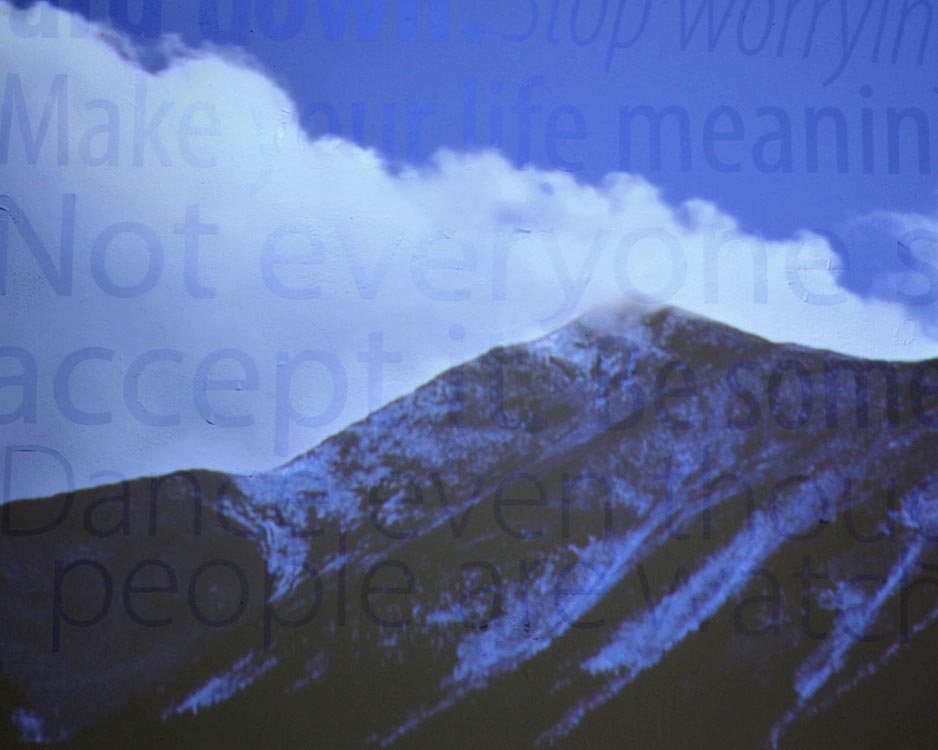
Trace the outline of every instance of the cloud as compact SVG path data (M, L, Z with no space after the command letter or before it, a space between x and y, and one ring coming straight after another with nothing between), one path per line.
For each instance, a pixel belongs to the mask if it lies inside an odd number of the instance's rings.
M921 335L926 341L938 339L938 246L938 218L920 213L896 211L876 211L847 223L842 232L845 242L841 253L851 266L841 280L843 287L855 294L903 307L908 317L915 319L918 324L910 335Z
M501 344L534 338L569 321L594 305L626 301L641 305L672 303L770 338L878 357L913 359L936 353L898 306L864 301L840 288L839 254L831 238L805 231L779 243L741 232L734 219L702 200L671 206L640 177L616 173L597 186L581 185L566 173L516 168L496 153L438 153L429 166L389 170L376 153L339 138L307 139L288 94L248 59L210 49L171 55L151 72L109 31L45 5L21 12L0 4L0 175L0 250L4 249L0 377L15 378L0 389L4 498L61 490L69 467L77 486L196 465L242 472L274 466L451 366ZM14 13L57 13L56 34L23 38L10 26Z

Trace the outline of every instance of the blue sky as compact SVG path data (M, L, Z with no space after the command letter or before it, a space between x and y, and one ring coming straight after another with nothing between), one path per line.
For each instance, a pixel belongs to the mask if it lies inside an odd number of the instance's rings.
M466 91L475 91L478 143L493 143L487 120L494 106L505 109L499 149L515 163L568 168L580 179L593 182L622 167L618 113L621 106L683 107L691 125L692 162L689 169L678 163L675 132L664 135L666 153L659 168L648 165L648 137L636 135L630 171L646 175L674 203L693 197L708 199L739 219L745 228L779 238L799 228L835 229L851 217L875 210L928 212L934 205L936 158L921 173L911 122L901 129L900 169L893 175L888 168L887 109L917 107L930 116L938 97L938 24L929 3L900 4L877 0L850 2L806 0L517 0L469 3L441 0L339 0L239 3L252 11L231 20L230 0L154 4L156 14L135 22L87 0L91 15L108 20L145 45L157 31L179 34L192 47L210 41L241 46L255 56L287 89L299 111L322 104L304 125L313 136L328 131L363 141L391 158L412 162L426 159L437 147L466 148ZM822 128L818 172L808 172L805 109L839 108L849 125L847 169L836 163L834 137ZM792 119L793 159L791 173L767 173L751 157L757 140L777 128L776 116L756 114L760 107L778 107ZM707 160L702 137L706 116L722 105L738 111L745 133L719 146L720 161L739 164L739 170L724 174ZM862 111L866 106L873 111L875 171L865 174L862 158ZM515 108L524 82L531 82L530 136L524 137ZM558 138L553 156L546 148L546 124L552 114L559 130L585 129L585 137ZM416 149L408 131L418 116L422 122ZM356 108L364 112L364 128L354 126ZM580 114L556 114L558 107L575 108ZM733 127L724 117L717 129ZM81 7L67 0L56 5Z

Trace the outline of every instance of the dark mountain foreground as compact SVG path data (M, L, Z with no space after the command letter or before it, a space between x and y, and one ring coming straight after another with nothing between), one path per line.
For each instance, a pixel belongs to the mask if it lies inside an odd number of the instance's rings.
M3 747L48 745L72 748L526 748L935 748L938 744L938 444L938 363L875 363L766 341L680 312L604 310L530 344L501 348L444 374L274 472L243 477L193 471L4 506L0 542L0 731Z

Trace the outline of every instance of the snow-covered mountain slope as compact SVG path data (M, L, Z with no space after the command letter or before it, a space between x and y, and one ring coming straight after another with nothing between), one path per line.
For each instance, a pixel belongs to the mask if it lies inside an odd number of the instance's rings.
M21 742L66 740L70 747L165 747L528 747L925 747L938 734L937 687L930 666L938 652L938 504L931 480L938 424L938 363L874 363L767 341L673 310L602 309L534 343L496 349L443 375L273 472L238 478L196 471L6 506L0 548L3 620L0 630L5 733Z

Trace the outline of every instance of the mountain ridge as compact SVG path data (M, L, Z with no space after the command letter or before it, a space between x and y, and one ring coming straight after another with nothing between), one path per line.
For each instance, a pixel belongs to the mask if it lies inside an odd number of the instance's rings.
M886 608L932 585L894 582L927 562L935 505L922 489L934 447L925 363L881 363L779 344L667 308L638 318L633 311L602 311L530 343L498 348L450 370L271 472L233 477L197 470L78 492L70 516L51 537L0 537L0 557L5 563L4 609L26 612L19 627L4 626L4 679L19 692L8 736L70 737L75 746L108 747L110 732L145 726L154 741L228 747L241 735L262 743L269 716L278 715L283 746L303 747L320 722L341 746L416 745L445 737L452 722L473 737L480 704L514 746L561 744L602 737L609 710L642 685L652 695L665 695L661 677L689 660L741 677L739 658L764 664L774 695L745 734L756 744L782 741L793 724L841 691L881 658L888 673L891 646L856 664L857 646L830 617L842 595L882 618ZM818 558L829 580L813 606L829 635L819 640L799 628L797 606L757 627L729 603L747 592L773 612L799 593L784 588L820 581ZM525 684L555 708L528 715L499 705ZM715 739L720 734L718 708L685 694L690 716ZM829 364L866 363L863 400L856 377L827 381ZM704 624L723 613L743 628L713 645ZM924 633L938 610L920 606L896 636ZM50 500L20 501L3 512L38 522ZM49 653L48 601L60 601L59 652ZM883 587L869 594L850 576L869 561ZM79 608L110 588L109 608L101 618ZM671 586L656 592L650 570L674 570ZM165 603L142 616L137 600L155 594ZM893 500L879 498L870 486L893 482ZM575 571L603 571L577 585L565 583ZM96 682L86 664L92 654L106 667ZM65 573L92 579L55 578L75 558L88 562ZM638 746L672 747L666 740L637 736ZM811 382L811 413L805 418L804 372ZM379 612L381 597L398 596L402 603ZM776 581L754 574L775 561ZM87 683L88 695L75 696L71 679ZM394 664L410 675L406 687L393 676ZM804 580L791 574L810 552ZM135 633L131 613L153 625ZM354 711L342 701L358 701L371 713ZM377 695L353 679L366 674ZM822 409L813 385L823 376ZM751 700L739 687L733 694L741 705ZM762 637L775 633L789 651ZM896 372L895 405L888 372ZM173 501L181 513L159 512Z

